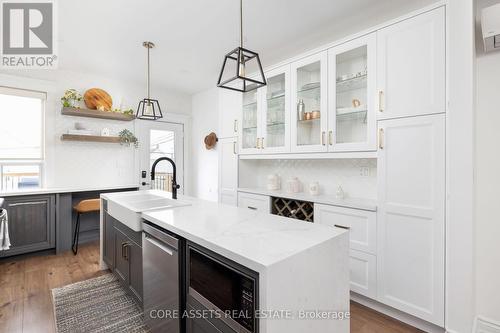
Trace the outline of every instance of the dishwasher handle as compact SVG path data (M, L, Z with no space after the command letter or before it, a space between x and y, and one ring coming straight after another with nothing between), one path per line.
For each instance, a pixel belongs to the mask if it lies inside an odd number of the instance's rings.
M144 235L144 239L153 245L160 249L164 252L171 256L175 255L174 254L174 252L177 252L177 250L169 247L169 246L155 239L151 236L150 235L145 233Z

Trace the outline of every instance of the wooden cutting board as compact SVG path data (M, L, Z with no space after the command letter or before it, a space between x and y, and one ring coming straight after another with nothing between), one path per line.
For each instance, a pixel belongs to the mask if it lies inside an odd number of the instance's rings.
M112 99L110 95L105 91L101 89L97 88L91 88L84 93L84 101L87 108L92 109L96 109L100 106L104 107L104 110L110 111L112 107Z

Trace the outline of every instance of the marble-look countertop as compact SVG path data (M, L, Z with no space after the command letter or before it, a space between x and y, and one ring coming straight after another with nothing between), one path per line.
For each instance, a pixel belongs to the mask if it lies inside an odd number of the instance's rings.
M161 227L235 261L258 272L278 262L286 259L346 233L346 230L286 218L270 214L202 200L184 196L179 196L179 200L190 202L191 206L145 212L141 214L143 218Z
M238 188L238 192L243 192L247 193L264 195L292 199L312 202L320 204L330 205L370 211L377 211L377 205L375 200L359 198L352 198L338 199L333 195L327 195L323 194L317 195L313 195L304 192L298 193L288 193L282 190L269 190L261 188Z
M121 184L119 185L108 185L88 187L62 187L30 189L22 190L17 190L0 192L0 197L19 196L25 195L48 194L60 193L83 192L99 191L121 189L136 188L140 187L136 184Z

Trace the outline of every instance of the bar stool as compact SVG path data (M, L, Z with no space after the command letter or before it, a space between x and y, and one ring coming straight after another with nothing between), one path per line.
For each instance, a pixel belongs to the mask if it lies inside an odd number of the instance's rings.
M72 245L72 250L75 256L78 250L79 235L80 223L80 215L85 213L96 212L100 211L100 199L86 199L88 200L83 200L73 207L77 214L77 218L74 235Z

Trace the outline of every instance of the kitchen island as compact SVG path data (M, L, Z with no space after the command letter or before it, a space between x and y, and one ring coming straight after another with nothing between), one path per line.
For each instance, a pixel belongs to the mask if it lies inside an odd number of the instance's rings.
M155 227L186 242L186 250L192 248L209 254L207 258L215 258L219 261L240 267L240 271L248 271L248 276L256 276L256 305L257 325L251 330L241 328L242 332L278 333L283 332L349 332L349 279L348 256L348 234L345 230L328 227L221 204L180 196L181 206L149 210L140 213L146 228ZM191 262L184 265L187 273L181 274L180 291L184 290L188 304L191 290L189 276ZM102 224L106 223L108 214L104 209L123 194L104 194L100 196L105 202L101 220ZM105 269L111 261L105 259L106 249L117 248L106 245L106 235L101 234L101 266ZM138 245L136 253L145 246L139 239L139 232L136 228L129 237ZM138 282L132 290L141 298L142 287L150 290L149 280L142 286ZM216 329L217 323L213 322L197 326L211 332L207 327L213 327L213 332L230 330ZM141 191L146 198L152 194L165 197L170 193L155 191ZM135 251L125 249L125 256L132 260ZM123 226L117 218L112 219L123 234ZM189 262L189 251L178 257ZM194 324L188 320L187 331L193 331ZM128 276L142 283L143 278ZM102 225L101 230L106 231L106 227ZM139 274L135 268L135 275Z

